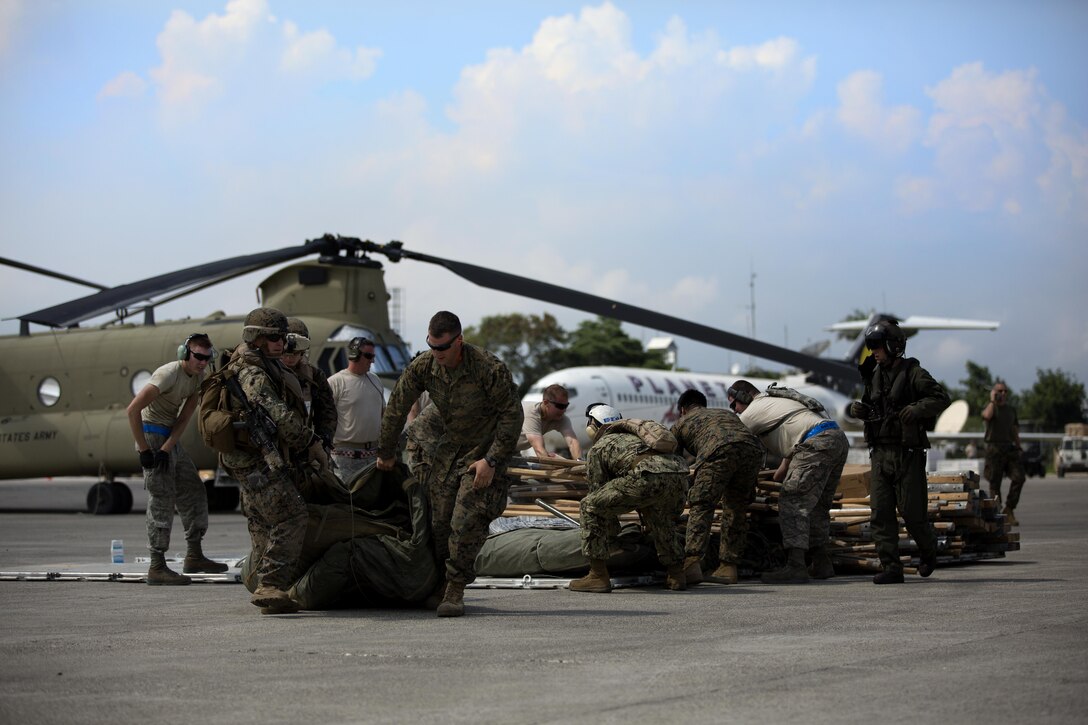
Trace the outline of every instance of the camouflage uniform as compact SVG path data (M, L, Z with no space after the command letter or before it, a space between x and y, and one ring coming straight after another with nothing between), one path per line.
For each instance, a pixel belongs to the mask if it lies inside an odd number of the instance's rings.
M390 398L383 418L378 450L379 458L390 459L395 456L398 439L412 405L425 390L430 394L435 417L427 428L439 436L437 440L417 440L417 454L427 460L422 468L430 502L436 561L445 562L448 582L465 585L475 580L475 559L488 534L488 524L505 509L510 481L505 472L507 460L512 453L522 426L523 412L511 375L505 364L490 352L466 343L462 347L462 360L456 368L450 369L440 365L430 354L418 355L404 370ZM480 490L473 489L474 474L467 467L486 456L492 456L497 462L494 478L489 486ZM426 439L426 429L420 431Z
M928 492L925 468L926 454L929 444L923 421L935 417L951 403L947 393L914 358L899 359L893 368L881 367L871 358L861 367L866 389L861 400L876 410L876 419L865 423L865 436L871 455L871 526L879 557L885 571L902 572L902 565L899 556L899 527L896 512L903 518L909 533L918 546L922 561L936 559L936 537L927 516ZM908 424L901 421L900 412L911 405L917 420Z
M1021 451L1016 442L1015 430L1018 425L1017 413L1011 405L995 405L993 417L986 424L985 438L986 444L984 475L989 483L991 495L1000 499L1001 482L1007 473L1010 479L1010 487L1005 505L1010 509L1016 509L1026 477L1021 458Z
M169 453L169 463L165 471L157 468L143 470L145 488L149 494L146 512L146 527L150 550L165 553L168 549L175 508L184 526L186 542L198 543L203 539L209 524L207 492L196 467L179 441ZM151 450L159 451L168 437L145 429L144 436Z
M332 392L324 372L303 359L292 370L301 385L302 393L307 410L306 422L326 446L331 447L337 424L337 414ZM322 491L330 488L338 489L340 484L328 462L322 462L312 457L307 448L304 455L299 456L296 464L300 471L300 491L307 502L325 503L329 501Z
M703 557L706 553L715 506L720 502L723 511L719 552L719 562L736 565L743 554L748 529L747 507L754 499L757 476L763 461L763 450L759 441L731 410L697 407L690 410L671 429L681 448L695 456L693 483L688 491L688 518L684 557Z
M606 425L601 427L588 455L587 474L590 491L581 501L580 512L583 554L589 559L607 560L619 532L619 515L634 510L638 511L655 545L660 562L667 567L681 564L684 556L675 519L683 510L688 467L682 458L676 455L651 452L638 435L619 431L610 432Z
M784 547L806 549L825 546L829 543L830 517L829 513L848 453L849 444L845 434L837 428L822 431L805 439L794 447L779 499L780 521Z
M223 465L240 484L242 492L242 507L247 519L254 554L260 558L256 566L258 585L287 590L298 574L296 570L304 539L307 521L307 510L298 488L297 471L289 465L279 471L272 470L255 447L241 445L234 452L222 455ZM250 404L262 406L276 424L281 456L286 460L309 446L313 433L305 424L306 413L298 380L282 365L241 344L228 363L238 369L238 381ZM242 405L232 398L231 407L241 411Z

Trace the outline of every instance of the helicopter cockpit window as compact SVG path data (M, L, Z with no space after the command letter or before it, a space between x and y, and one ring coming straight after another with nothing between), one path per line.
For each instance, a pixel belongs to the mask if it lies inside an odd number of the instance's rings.
M59 381L53 377L45 377L39 384L37 390L38 399L43 406L50 407L57 403L61 394L61 389Z
M131 391L134 396L144 387L151 378L151 371L141 369L134 373L131 379Z
M394 345L388 345L375 343L375 350L376 355L371 370L376 373L395 373L404 369L408 361L405 351ZM343 349L337 351L335 355L335 366L337 370L342 369L347 366L346 349L347 343L355 337L364 337L374 340L376 336L372 330L352 325L344 325L332 333L328 339L329 343L343 343Z

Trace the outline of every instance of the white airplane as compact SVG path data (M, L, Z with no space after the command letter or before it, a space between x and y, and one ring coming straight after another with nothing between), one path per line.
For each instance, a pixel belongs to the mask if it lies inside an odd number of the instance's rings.
M545 376L533 384L522 399L527 402L541 401L543 389L552 384L561 384L567 389L570 403L567 413L584 448L590 444L581 426L586 406L598 402L609 403L628 418L651 419L669 426L678 420L676 401L684 390L691 388L701 391L707 398L709 407L728 407L727 390L736 380L746 379L762 391L773 383L794 389L820 401L833 419L844 429L860 429L861 422L849 416L847 410L854 398L844 391L813 382L815 378L807 373L789 374L777 379L761 378L730 374L687 372L611 366L584 366L562 369ZM1000 323L989 321L911 316L898 322L908 337L922 329L959 330L996 330ZM869 324L892 316L875 314L869 319L831 325L828 330L859 330L859 335L845 361L854 367L866 352L863 332ZM564 445L561 439L549 439L550 444Z

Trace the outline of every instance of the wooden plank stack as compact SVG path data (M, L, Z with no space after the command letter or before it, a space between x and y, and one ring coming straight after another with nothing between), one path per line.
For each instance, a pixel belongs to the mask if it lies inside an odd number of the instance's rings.
M939 565L952 565L1005 556L1005 551L1019 550L1019 534L1010 531L998 501L979 488L979 476L973 472L952 474L931 474L928 478L929 518L937 532ZM579 518L579 501L588 492L584 463L559 458L543 459L516 459L508 472L515 478L510 490L510 502L502 516L551 516L534 501L540 499L575 520ZM832 558L840 573L879 571L881 567L871 535L869 495L870 470L868 465L847 465L840 480L836 500L831 511ZM782 542L778 525L778 502L781 485L772 481L772 470L760 472L755 498L748 508L750 528L756 538L766 540L773 547ZM912 573L918 564L917 547L900 520L900 550L905 570ZM781 558L781 551L757 552L745 552L751 567L741 567L750 573L769 568ZM716 513L712 531L720 533L720 509ZM621 517L623 521L638 521L634 512Z

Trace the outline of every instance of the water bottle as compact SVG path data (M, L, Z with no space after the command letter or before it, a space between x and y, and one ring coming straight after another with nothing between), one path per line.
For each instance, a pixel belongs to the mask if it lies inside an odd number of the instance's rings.
M124 557L123 540L117 539L111 541L111 560L112 564L124 564Z

